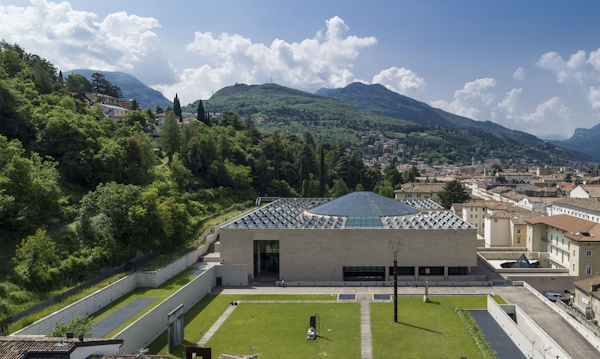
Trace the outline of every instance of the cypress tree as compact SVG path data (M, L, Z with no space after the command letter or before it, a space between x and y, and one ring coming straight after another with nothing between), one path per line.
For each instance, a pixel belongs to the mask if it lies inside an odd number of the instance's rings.
M197 117L199 121L203 121L208 127L209 125L210 124L206 122L205 110L203 104L201 100L199 100L197 111Z
M61 85L64 85L64 80L63 76L62 71L59 71L58 79Z
M325 198L325 165L324 154L324 150L323 146L321 146L320 159L320 172L319 193L319 197L323 198L324 196Z
M178 100L178 95L177 93L173 102L173 112L175 116L181 118L182 116L182 112L179 99Z

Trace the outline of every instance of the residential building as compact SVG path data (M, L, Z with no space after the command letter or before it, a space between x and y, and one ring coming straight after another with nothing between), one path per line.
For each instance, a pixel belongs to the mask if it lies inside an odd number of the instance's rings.
M492 213L484 215L485 241L485 247L516 247L525 248L526 244L527 228L525 220L542 216L543 214L524 210L515 212L513 211L497 210Z
M462 212L463 214L463 208L461 203L453 203L450 209L451 212L455 215L461 218L463 217Z
M570 191L570 198L600 198L600 184L581 184Z
M593 320L600 320L600 276L595 276L590 278L585 279L574 282L575 292L571 302L574 307L584 314L585 314L588 319Z
M565 214L561 214L548 217L540 217L526 220L527 224L527 250L531 252L549 252L549 268L568 268L570 275L578 276L583 279L592 277L595 270L600 269L600 224L588 220L575 217Z
M520 200L519 200L517 205L522 208L532 211L544 214L546 213L546 203L543 201L541 197L524 197Z
M589 220L593 222L600 223L600 199L596 198L589 198L585 199L575 198L562 198L552 203L552 215L565 214L584 219Z
M439 203L438 193L442 191L444 186L444 183L409 183L402 185L401 189L399 189L394 191L396 199L402 199L406 198L415 199L430 199L434 201Z
M504 177L507 182L516 181L522 181L533 180L534 178L534 174L529 172L498 172L497 174L496 172L496 177Z
M114 105L110 105L99 103L105 116L109 118L114 122L122 122L125 115L125 114L129 111L121 107Z

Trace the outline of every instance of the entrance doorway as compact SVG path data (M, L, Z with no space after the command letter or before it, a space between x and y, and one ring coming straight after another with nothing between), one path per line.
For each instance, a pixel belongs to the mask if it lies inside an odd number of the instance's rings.
M268 275L273 276L278 279L279 273L279 240L267 241L260 240L258 241L254 241L254 268L255 278L261 275Z

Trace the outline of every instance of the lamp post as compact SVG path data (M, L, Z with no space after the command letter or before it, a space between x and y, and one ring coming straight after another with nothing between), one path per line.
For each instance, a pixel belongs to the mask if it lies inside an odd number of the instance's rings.
M396 240L390 240L389 245L389 249L393 252L394 256L394 322L396 323L398 322L397 317L397 254L400 248L400 240L398 239Z

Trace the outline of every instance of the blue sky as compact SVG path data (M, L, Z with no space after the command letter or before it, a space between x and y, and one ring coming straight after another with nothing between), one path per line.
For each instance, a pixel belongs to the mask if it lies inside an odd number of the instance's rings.
M492 120L510 128L523 130L544 138L569 137L577 127L592 127L600 122L600 42L599 1L566 2L552 1L390 1L386 2L332 1L174 1L169 3L154 1L71 1L60 3L45 0L23 1L0 1L0 36L52 61L62 69L87 68L128 72L172 98L177 92L184 103L209 97L212 92L236 82L258 84L269 81L312 92L321 87L340 87L355 81L382 84L392 90L451 112L480 120Z

